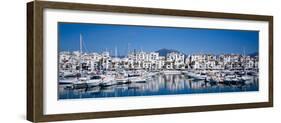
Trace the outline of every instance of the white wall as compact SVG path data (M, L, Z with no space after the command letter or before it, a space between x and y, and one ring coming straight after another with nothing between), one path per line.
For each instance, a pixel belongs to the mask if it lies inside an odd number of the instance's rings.
M249 1L241 0L168 0L153 0L102 0L80 0L83 1L93 1L98 4L123 5L132 6L153 7L177 9L196 10L205 11L228 12L254 14L274 15L274 53L275 51L274 60L274 71L275 75L274 82L275 103L274 108L246 109L242 110L222 111L218 111L194 113L175 114L169 115L145 116L137 117L115 118L93 120L71 121L67 122L79 122L88 123L92 122L101 123L115 123L119 122L128 123L133 122L137 123L150 122L187 122L191 123L204 122L230 123L245 122L269 122L269 120L276 121L281 120L280 116L281 112L281 91L280 76L277 75L281 73L281 56L277 54L281 51L281 38L279 34L281 33L281 10L279 8L281 4L276 0L247 0ZM0 6L1 20L0 27L1 33L0 44L1 55L0 64L1 66L0 73L0 93L1 101L0 110L1 114L0 122L11 122L9 123L29 122L25 120L26 100L26 20L26 7L25 3L29 1L19 0L6 0L1 2Z

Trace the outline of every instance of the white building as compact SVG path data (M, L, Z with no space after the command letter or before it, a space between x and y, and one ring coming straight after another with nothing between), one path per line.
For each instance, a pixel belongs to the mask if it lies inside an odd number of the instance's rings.
M169 68L176 69L184 69L185 67L184 61L184 57L185 55L181 53L171 52L172 53L168 53L167 56L167 62L170 62L168 63L169 67ZM174 65L171 65L172 64Z

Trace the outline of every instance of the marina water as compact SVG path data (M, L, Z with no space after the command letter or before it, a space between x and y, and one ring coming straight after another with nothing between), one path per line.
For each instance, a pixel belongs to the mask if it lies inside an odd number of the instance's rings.
M254 78L247 83L240 83L236 84L230 83L211 83L204 80L197 80L186 75L182 74L157 74L150 79L145 82L140 83L136 83L118 84L106 87L97 86L93 87L78 88L76 89L72 88L68 88L64 85L59 85L59 99L69 99L92 98L96 98L117 97L140 96L148 96L165 95L188 94L195 94L218 93L227 93L257 91L259 90L258 77L253 76Z

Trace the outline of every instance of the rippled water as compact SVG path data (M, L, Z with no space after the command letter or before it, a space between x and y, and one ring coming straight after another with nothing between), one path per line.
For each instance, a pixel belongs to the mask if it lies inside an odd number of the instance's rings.
M255 78L254 81L247 84L211 84L207 82L203 81L195 81L188 77L184 75L163 75L159 74L148 81L144 83L133 83L129 84L115 85L107 87L94 87L90 88L74 89L66 88L65 86L59 85L59 99L68 99L91 98L98 98L113 97L136 96L144 96L161 95L184 94L207 93L211 93L234 92L259 91L258 82L258 78Z

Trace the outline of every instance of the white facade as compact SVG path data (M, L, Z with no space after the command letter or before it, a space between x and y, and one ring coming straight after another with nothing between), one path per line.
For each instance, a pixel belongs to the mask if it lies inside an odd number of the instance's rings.
M61 52L59 59L59 68L63 70L65 69L76 70L80 67L79 63L84 63L82 64L87 67L82 68L87 69L92 71L99 69L105 69L107 70L123 68L126 69L142 69L153 70L170 69L168 70L177 69L258 69L258 57L245 56L232 54L220 55L221 56L202 54L189 55L185 56L184 54L175 52L168 53L167 56L161 56L156 52L132 52L128 54L128 57L122 58L115 57L111 57L109 52L96 53L92 53L80 55L81 52L75 51L71 53L69 52Z

